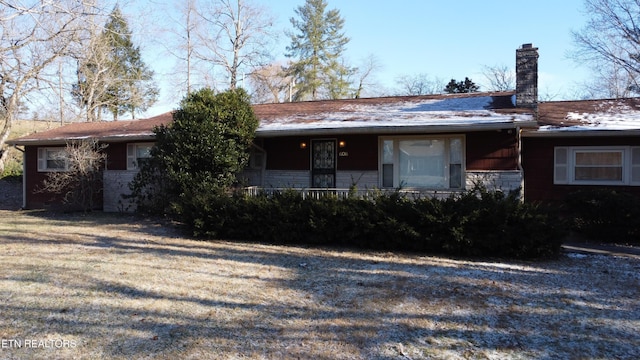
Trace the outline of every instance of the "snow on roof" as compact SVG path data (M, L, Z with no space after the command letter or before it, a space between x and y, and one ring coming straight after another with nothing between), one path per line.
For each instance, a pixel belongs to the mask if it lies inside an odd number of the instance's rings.
M341 133L393 133L463 131L512 128L516 126L536 126L533 112L528 109L517 109L513 104L513 93L505 92L483 93L387 97L359 99L315 101L254 105L253 109L260 122L257 132L257 136L274 136ZM77 123L40 133L32 134L9 142L10 144L27 145L63 143L68 140L88 138L96 138L105 141L144 140L153 139L153 127L172 122L172 111L150 118L141 120L88 123Z
M544 125L540 126L537 131L541 133L548 132L560 132L564 133L573 132L608 131L640 131L640 104L638 104L638 99L621 99L619 100L602 100L575 102L562 102L542 104L540 106L541 121Z
M486 124L512 124L518 122L529 122L534 120L533 113L499 112L492 108L494 100L493 96L449 97L441 96L437 98L400 98L396 101L378 102L345 102L338 108L316 111L301 112L279 116L274 116L266 120L261 120L258 133L314 130L329 129L350 129L400 127L457 126L470 126Z

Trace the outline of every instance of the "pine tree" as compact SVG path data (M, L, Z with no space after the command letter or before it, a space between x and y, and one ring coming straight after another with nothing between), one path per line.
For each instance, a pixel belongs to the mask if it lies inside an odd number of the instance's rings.
M136 111L145 110L157 100L158 90L153 80L153 71L148 68L141 58L140 48L134 45L132 41L132 35L127 23L117 6L111 14L103 34L106 38L111 50L112 61L115 72L116 81L107 89L108 109L113 115L115 120L122 114L130 112L134 115Z
M444 89L445 93L467 93L476 92L479 90L479 86L475 84L472 80L467 77L466 76L464 81L456 81L455 79L451 79Z
M350 68L343 64L341 57L349 40L342 31L344 20L337 9L326 11L327 2L323 0L306 0L305 4L294 11L300 17L289 19L297 33L291 35L291 44L287 48L287 57L298 58L289 66L289 72L296 80L296 89L295 100L302 100L308 98L315 100L323 96L331 98L345 97L349 91L349 76L353 74L355 69Z
M141 58L140 48L134 45L132 41L132 34L127 23L117 5L110 15L103 31L91 40L84 59L78 61L78 84L74 86L73 94L83 106L87 107L88 119L100 118L92 112L107 110L113 115L114 120L126 113L130 113L135 117L135 112L147 110L157 99L159 90L153 80L153 71L148 68Z

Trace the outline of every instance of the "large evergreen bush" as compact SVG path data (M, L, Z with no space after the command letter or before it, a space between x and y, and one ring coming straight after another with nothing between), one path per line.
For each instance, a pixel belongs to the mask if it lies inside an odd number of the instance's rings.
M155 128L156 143L151 150L151 159L143 164L132 185L133 194L139 207L143 210L159 213L170 213L188 222L203 221L213 216L212 212L222 202L218 197L225 193L236 181L235 175L246 166L250 147L258 125L258 121L251 106L248 94L242 89L231 90L216 94L212 89L203 89L189 95L182 101L179 109L174 112L172 123ZM217 224L208 224L213 227Z

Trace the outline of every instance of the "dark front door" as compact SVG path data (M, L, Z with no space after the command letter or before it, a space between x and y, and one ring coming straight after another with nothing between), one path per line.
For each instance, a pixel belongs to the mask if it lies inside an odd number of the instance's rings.
M336 164L336 140L312 140L312 182L311 186L315 188L335 188Z

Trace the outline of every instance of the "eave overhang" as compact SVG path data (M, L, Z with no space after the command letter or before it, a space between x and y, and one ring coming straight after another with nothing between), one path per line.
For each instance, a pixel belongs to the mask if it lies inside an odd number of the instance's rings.
M100 137L84 136L60 138L38 139L33 139L23 138L19 140L8 140L6 143L11 146L52 146L65 145L70 142L94 139L103 142L115 143L120 142L144 142L155 141L155 133L146 133L144 134L120 135L106 136Z
M613 137L636 136L640 136L640 129L628 130L578 130L556 129L558 130L530 131L522 131L522 138L570 138L593 137Z
M537 128L537 122L532 120L530 121L477 123L471 125L467 124L426 125L412 126L380 126L358 127L309 128L265 130L258 129L256 133L256 137L267 138L286 136L318 136L341 135L380 135L413 134L448 133L453 133L487 131L493 131L524 128Z

